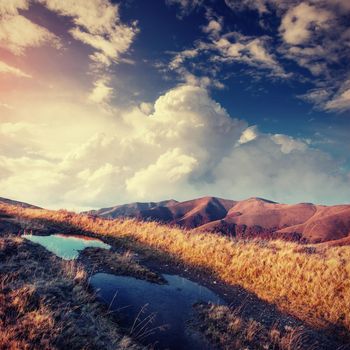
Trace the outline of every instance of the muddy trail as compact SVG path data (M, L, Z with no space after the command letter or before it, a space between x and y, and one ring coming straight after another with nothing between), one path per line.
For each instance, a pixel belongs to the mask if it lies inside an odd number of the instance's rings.
M62 276L60 263L68 264L73 263L81 266L84 277L79 281L74 278L65 276L74 290L77 284L84 290L85 305L72 303L73 296L61 289L59 293L65 297L53 303L45 290L36 290L35 295L52 308L52 323L64 336L51 336L39 329L34 340L29 337L24 325L22 332L14 331L13 341L26 341L30 349L36 349L43 345L43 339L57 349L63 348L60 342L69 340L65 336L65 328L61 323L60 309L73 307L74 312L83 313L91 321L84 324L73 319L69 322L72 326L69 334L78 334L73 338L78 346L71 348L128 348L183 349L240 349L244 347L251 349L348 349L345 332L333 326L318 328L307 324L283 312L240 287L228 285L209 272L182 264L171 257L125 239L98 236L90 232L77 232L74 227L60 226L55 223L32 224L26 221L25 225L17 218L3 215L0 219L0 235L2 242L0 253L0 273L2 280L25 267L19 263L12 266L9 262L20 261L18 254L23 255L34 266L32 275L27 271L13 283L13 288L22 290L29 284L36 286L46 280L51 280L51 284L57 282L57 276ZM63 240L72 240L80 247L74 252L73 260L67 259L43 244L41 239L48 241L49 236L57 238L58 232ZM91 344L85 340L90 337L103 338L105 343ZM5 311L1 310L2 324L9 324ZM167 332L169 320L175 324L173 333ZM25 231L33 233L32 237L19 238ZM43 280L37 281L39 270L43 270L40 275ZM29 311L20 316L25 318ZM7 298L6 290L1 292ZM69 250L72 244L66 244Z

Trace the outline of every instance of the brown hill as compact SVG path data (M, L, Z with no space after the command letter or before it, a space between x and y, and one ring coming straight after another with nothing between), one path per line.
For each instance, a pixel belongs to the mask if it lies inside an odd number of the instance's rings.
M307 241L314 243L343 239L350 236L350 205L338 205L333 207L321 206L316 206L316 211L314 215L304 222L299 224L282 229L279 232L287 235L293 232L300 232Z
M205 197L183 202L178 202L174 200L163 201L157 203L153 202L147 203L134 203L96 210L88 212L90 214L106 218L113 219L119 217L132 217L145 220L154 220L182 226L188 228L195 228L212 221L222 219L227 215L228 211L236 202L234 201L211 197Z
M301 203L292 205L282 204L259 198L251 198L241 201L228 200L214 197L205 197L183 202L172 200L155 203L135 203L107 208L89 212L89 214L112 219L119 217L132 217L144 220L154 220L201 231L219 232L225 234L245 238L249 237L280 238L315 243L330 241L342 240L343 244L350 241L350 205L326 206L309 203Z
M167 200L169 201L143 203L137 202L123 205L119 205L107 208L103 208L98 210L93 210L87 213L111 219L119 217L133 217L137 218L144 219L148 218L148 212L155 214L154 220L157 215L160 217L164 216L164 220L166 221L168 220L167 213L167 209L163 212L162 208L166 208L168 206L179 203L174 200ZM161 213L157 214L160 209Z

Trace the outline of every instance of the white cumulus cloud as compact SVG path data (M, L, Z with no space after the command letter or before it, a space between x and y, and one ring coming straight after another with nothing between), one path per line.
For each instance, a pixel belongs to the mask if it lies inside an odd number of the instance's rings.
M310 147L307 142L282 134L267 134L260 132L256 126L249 126L245 121L232 118L223 107L211 98L206 88L188 83L173 88L157 99L152 108L148 103L147 108L134 107L115 117L102 132L93 130L101 127L100 116L91 127L90 137L77 139L83 118L76 121L70 116L70 128L76 131L71 135L65 135L66 128L55 128L55 135L61 145L67 145L65 152L56 153L55 158L40 156L51 153L46 149L47 141L40 139L49 125L38 129L32 125L10 124L2 125L0 132L7 136L7 149L3 149L0 159L0 193L4 196L52 207L86 208L99 207L138 200L159 200L172 197L180 200L206 195L215 195L236 199L254 196L260 196L283 202L313 201L323 203L346 202L350 195L350 178L340 171L340 165L330 155ZM23 137L18 145L18 135ZM31 130L28 135L23 130Z
M92 103L102 104L107 103L111 98L113 94L113 88L112 88L107 84L109 83L108 78L104 77L103 77L99 79L94 83L94 87L88 97L89 101L94 102Z

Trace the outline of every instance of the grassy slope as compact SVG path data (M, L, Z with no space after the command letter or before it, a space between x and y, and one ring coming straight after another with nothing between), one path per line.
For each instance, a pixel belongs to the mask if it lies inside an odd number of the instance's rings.
M286 242L278 241L269 242L263 241L234 241L226 237L221 237L214 234L200 234L169 227L152 222L141 223L134 220L117 220L111 221L88 217L63 211L52 211L27 209L2 205L0 211L22 217L22 226L26 227L26 220L36 221L39 226L42 221L51 222L97 234L140 243L146 247L164 252L187 264L206 269L214 273L224 281L230 284L237 284L253 292L266 301L274 303L280 308L310 323L325 326L329 323L350 329L350 247L312 248Z

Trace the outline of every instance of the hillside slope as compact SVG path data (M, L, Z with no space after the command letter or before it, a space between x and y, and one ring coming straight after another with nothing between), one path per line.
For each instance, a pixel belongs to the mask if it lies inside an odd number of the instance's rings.
M30 204L23 202L18 201L5 198L1 197L0 198L0 203L12 205L19 206L23 208L40 209L40 207Z

